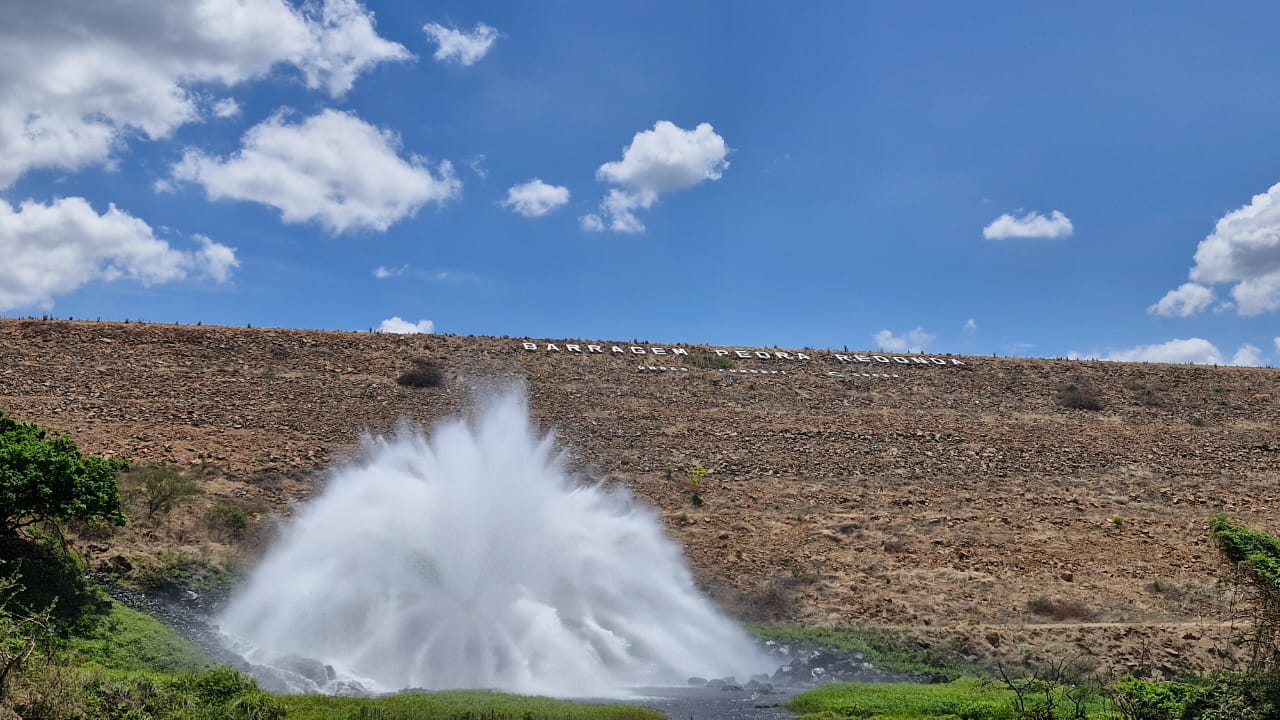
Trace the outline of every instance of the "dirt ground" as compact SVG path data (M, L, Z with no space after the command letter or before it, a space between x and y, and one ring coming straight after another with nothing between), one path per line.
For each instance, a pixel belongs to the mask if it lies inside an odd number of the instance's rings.
M732 347L722 361L702 356L716 348L647 342L603 343L601 353L566 351L567 341L0 319L0 410L66 432L90 452L182 465L203 479L206 506L230 502L246 510L260 539L323 482L329 463L356 449L361 432L388 432L402 416L425 424L472 407L495 387L523 384L539 426L555 431L573 466L585 475L627 486L659 512L705 590L742 618L773 622L906 628L928 644L953 639L974 656L1020 661L1066 653L1089 659L1108 671L1149 670L1167 673L1223 667L1229 660L1236 605L1205 523L1215 512L1266 531L1280 532L1280 370L947 356L860 363L847 351ZM196 520L179 518L93 539L94 557L142 558L185 543L201 543L207 553L234 542L195 532ZM410 388L395 383L417 358L431 359L444 373L440 387Z

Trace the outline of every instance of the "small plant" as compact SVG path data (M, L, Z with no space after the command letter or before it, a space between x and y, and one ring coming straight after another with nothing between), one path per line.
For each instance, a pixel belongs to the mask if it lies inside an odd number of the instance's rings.
M428 358L416 358L412 360L414 368L405 372L397 378L396 382L402 386L419 388L424 387L438 387L443 381L443 374L439 366L432 360Z
M1111 515L1108 519L1114 526L1119 527L1123 527L1125 520L1124 516L1116 515Z
M705 502L701 492L705 478L710 472L703 466L699 464L691 468L688 474L687 485L689 492L689 498L692 504L696 507L701 507Z
M249 517L245 510L238 506L229 504L215 506L210 512L210 520L222 526L234 530L245 530L249 524Z

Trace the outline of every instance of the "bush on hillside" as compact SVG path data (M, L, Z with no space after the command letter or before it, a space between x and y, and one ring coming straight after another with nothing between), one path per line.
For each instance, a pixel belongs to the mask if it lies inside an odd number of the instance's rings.
M437 387L443 383L443 374L441 369L433 360L426 358L416 358L412 361L415 367L403 373L395 381L402 386L419 388L424 387Z
M1058 391L1058 402L1061 406L1071 409L1077 409L1091 411L1097 411L1102 410L1104 406L1097 394L1092 388L1085 386L1079 386L1073 383L1066 386Z
M146 509L147 518L151 519L158 515L166 518L178 505L205 493L196 480L178 469L167 465L153 464L136 469L126 474L124 480L131 493L141 499Z

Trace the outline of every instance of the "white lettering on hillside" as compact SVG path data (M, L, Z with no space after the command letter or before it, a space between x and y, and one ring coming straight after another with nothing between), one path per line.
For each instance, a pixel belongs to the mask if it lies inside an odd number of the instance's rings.
M879 354L851 354L846 353L832 353L830 357L841 364L885 364L939 366L966 366L965 361L950 357L946 358L922 355L890 356ZM766 361L810 362L814 359L810 354L802 352L792 352L776 350L729 349L715 348L704 350L694 348L693 352L713 355L718 358ZM683 347L647 346L637 345L629 346L609 345L608 354L630 356L680 356L686 358L691 356L691 349ZM541 344L525 340L521 345L524 350L532 352L565 352L583 354L585 349L585 354L606 354L605 346L597 344L577 344L563 343L563 349L559 343L547 342Z

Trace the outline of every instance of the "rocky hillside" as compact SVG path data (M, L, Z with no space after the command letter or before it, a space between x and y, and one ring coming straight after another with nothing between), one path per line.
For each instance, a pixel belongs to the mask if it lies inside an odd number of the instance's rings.
M674 344L329 332L0 319L0 410L66 432L89 451L196 467L216 494L242 504L261 524L321 484L327 462L355 448L361 431L385 432L404 416L423 423L464 410L493 388L523 383L539 424L555 431L579 470L626 484L659 511L707 590L742 616L772 621L909 626L928 637L961 637L973 654L1023 652L1065 643L1119 665L1145 663L1172 670L1217 664L1230 608L1217 580L1226 572L1207 536L1205 518L1216 512L1272 532L1280 529L1280 370L973 357L876 355L842 350L706 347ZM443 373L440 386L413 388L395 381L425 358ZM128 553L128 536L99 541L97 553ZM695 503L689 477L707 469Z

